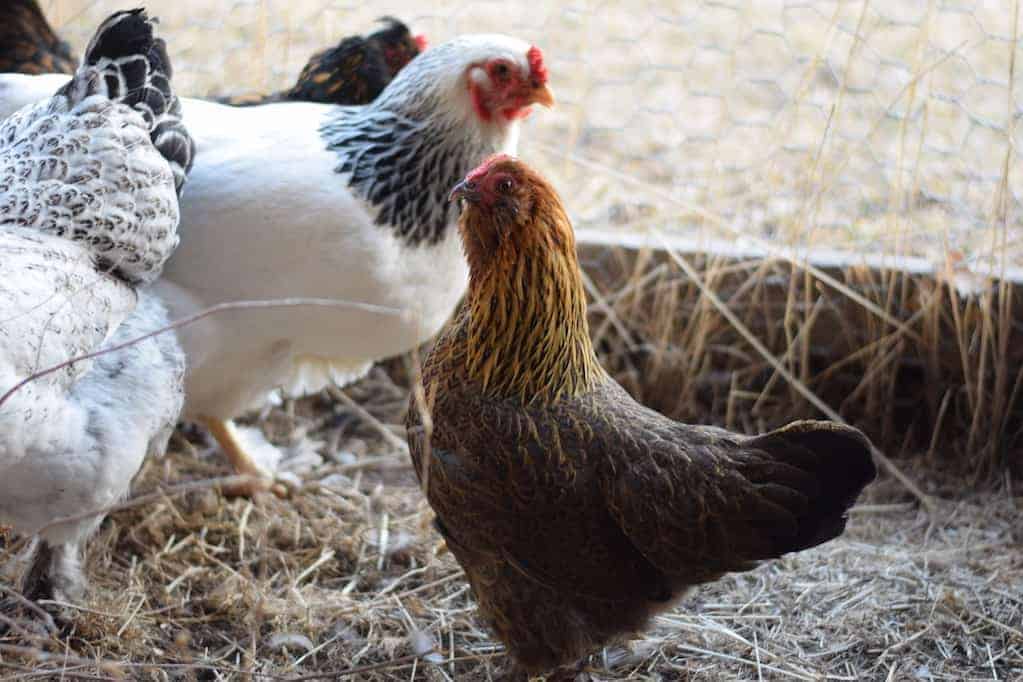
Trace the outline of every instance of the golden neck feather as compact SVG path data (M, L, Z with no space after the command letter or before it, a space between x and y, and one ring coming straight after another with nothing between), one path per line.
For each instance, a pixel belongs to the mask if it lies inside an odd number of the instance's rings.
M471 270L466 314L463 318L468 345L466 351L468 376L480 383L487 394L503 398L515 398L524 403L544 404L591 390L604 376L591 343L586 316L586 300L572 233L542 225L527 235L510 236L503 240L485 264L475 263Z

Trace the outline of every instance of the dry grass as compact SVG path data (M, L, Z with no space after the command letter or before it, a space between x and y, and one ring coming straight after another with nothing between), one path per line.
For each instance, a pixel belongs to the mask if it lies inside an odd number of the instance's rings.
M335 679L493 679L508 662L474 617L473 603L459 569L430 527L431 515L416 487L404 452L386 449L377 427L336 402L321 396L270 410L263 421L282 445L298 452L314 440L325 458L306 473L307 486L293 499L228 500L208 488L173 494L177 483L209 479L223 472L223 465L201 438L177 442L170 457L147 464L136 489L171 491L110 517L90 548L88 567L94 589L85 605L65 609L69 623L59 636L0 641L2 663L9 677L62 673L65 679L256 679L260 680ZM928 516L902 488L890 481L875 485L852 516L848 531L840 540L696 590L642 638L592 657L591 666L597 679L860 679L1011 680L1023 675L1023 555L1016 551L1023 529L1020 502L1008 489L964 496L959 484L914 471L937 501L934 514ZM379 423L392 424L400 412L405 390L381 369L348 392Z
M1008 472L1019 467L1023 365L1018 291L978 273L1020 264L1020 187L1009 142L1019 140L1012 3L962 9L951 3L904 2L894 10L847 2L642 4L617 0L595 7L538 3L441 4L429 10L404 2L352 8L322 1L150 3L163 18L184 93L270 88L287 81L312 50L385 11L410 19L435 40L466 30L501 30L534 39L547 49L561 106L530 121L522 153L556 179L580 228L678 233L762 244L823 244L932 259L939 276L854 267L812 269L777 258L716 258L588 247L582 252L592 288L591 327L605 365L641 400L672 416L754 432L824 408L865 429L927 495L929 510L890 477L870 489L841 540L696 590L640 640L591 659L598 679L866 679L1023 680L1023 517ZM457 566L440 545L404 453L394 446L408 392L401 362L345 390L357 409L327 393L250 416L294 456L289 461L306 483L293 500L226 500L205 484L176 495L174 485L223 476L225 466L201 436L183 429L165 460L148 463L135 489L161 492L111 516L90 548L88 569L94 588L85 606L64 608L68 623L60 634L0 641L0 673L9 678L236 679L491 679L507 661L480 626ZM58 0L48 3L79 47L103 14L131 2Z
M962 475L971 486L1023 471L1023 405L1018 394L1023 377L1023 341L1020 337L1021 293L1015 286L982 284L947 273L919 274L863 267L806 266L776 259L710 256L669 251L638 251L587 246L581 251L596 302L591 308L593 332L605 364L638 399L668 415L687 421L712 421L746 432L762 431L798 417L827 417L846 421L864 429L891 458L922 455L930 465Z

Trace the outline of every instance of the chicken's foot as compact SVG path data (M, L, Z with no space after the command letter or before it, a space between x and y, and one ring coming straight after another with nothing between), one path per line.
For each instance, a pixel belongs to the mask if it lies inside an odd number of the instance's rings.
M286 484L275 477L273 472L260 465L247 451L242 442L233 421L214 418L202 418L201 421L219 445L221 449L237 473L251 477L249 481L224 486L223 490L226 495L234 497L252 497L259 493L268 491L280 498L288 498L289 490Z
M41 600L60 599L65 596L58 588L58 584L64 582L73 583L75 578L55 575L55 570L61 567L60 553L43 540L36 539L29 550L29 564L21 578L18 589L0 585L0 637L16 634L31 637L54 635L60 629L49 608L35 603ZM59 611L55 611L56 615L60 617ZM81 577L79 572L75 577Z

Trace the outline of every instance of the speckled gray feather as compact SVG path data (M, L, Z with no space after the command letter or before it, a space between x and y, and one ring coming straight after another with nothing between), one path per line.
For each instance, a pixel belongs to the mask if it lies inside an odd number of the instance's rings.
M142 286L156 278L178 242L178 193L195 147L174 113L177 100L169 88L167 53L144 12L117 12L101 25L75 78L48 100L23 108L0 126L0 442L0 520L22 533L41 536L43 566L27 574L44 576L51 595L66 599L78 597L84 585L79 568L79 547L104 517L101 513L64 522L59 519L96 512L124 498L146 454L162 453L182 407L185 358L174 332L165 333L37 377L32 375L80 356L115 347L168 325L165 305Z
M177 244L178 205L170 166L149 142L148 130L141 115L98 94L89 96L74 106L60 96L18 112L0 126L0 224L31 228L84 244L102 266L112 270L131 283L154 281Z

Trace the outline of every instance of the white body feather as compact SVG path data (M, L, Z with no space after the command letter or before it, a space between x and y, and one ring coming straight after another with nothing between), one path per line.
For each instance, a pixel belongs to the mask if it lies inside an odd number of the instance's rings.
M412 317L345 308L293 307L223 313L182 329L181 338L189 356L188 413L226 419L263 400L268 391L279 387L292 396L319 390L331 380L344 384L365 372L373 361L411 349L437 332L463 293L468 272L454 229L437 245L409 247L387 229L373 224L373 210L348 190L343 177L334 172L338 154L327 150L318 132L328 106L292 102L246 109L185 100L185 120L203 122L192 126L198 150L188 192L182 201L182 244L157 287L177 315L226 301L294 297L332 298L412 311Z
M162 453L183 404L184 356L172 334L157 337L35 379L16 391L0 408L0 518L25 534L38 533L53 545L76 544L85 539L103 518L103 514L49 526L57 519L107 507L124 499L146 453ZM117 278L96 271L94 256L79 244L20 228L2 227L0 239L0 393L34 373L82 354L127 341L167 324L166 308L149 292L137 293Z
M433 336L448 318L466 288L467 272L456 229L451 224L436 242L408 245L389 226L373 224L379 210L349 189L347 175L336 171L344 156L329 148L321 129L339 109L329 105L293 102L242 108L183 98L183 117L197 143L196 161L182 202L181 243L156 288L176 319L216 304L244 300L314 297L373 304L412 312L405 317L345 308L299 307L228 312L210 317L179 331L188 360L186 415L228 419L261 402L277 387L294 396L318 390L332 380L343 384L363 374L374 361L408 351ZM529 72L525 42L502 36L466 37L424 52L399 74L378 100L420 99L417 103L444 108L436 113L463 145L474 150L459 173L467 172L490 153L515 151L519 129L518 121L481 122L473 113L466 86L466 65L500 55ZM61 77L0 76L0 110L28 102L61 83Z

